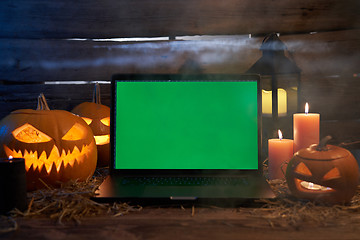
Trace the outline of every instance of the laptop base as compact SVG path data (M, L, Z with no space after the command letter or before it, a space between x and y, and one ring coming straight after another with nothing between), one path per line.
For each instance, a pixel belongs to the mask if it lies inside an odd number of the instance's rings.
M245 184L237 185L227 185L187 186L182 186L176 185L172 186L156 185L148 185L144 184L138 185L131 184L127 185L123 184L123 177L109 175L100 186L96 193L97 194L93 199L100 202L106 202L119 201L128 202L145 205L154 204L164 204L187 203L214 204L224 206L229 206L242 205L252 203L257 199L267 198L268 199L275 198L275 195L266 181L262 178L251 176L246 176L248 179Z

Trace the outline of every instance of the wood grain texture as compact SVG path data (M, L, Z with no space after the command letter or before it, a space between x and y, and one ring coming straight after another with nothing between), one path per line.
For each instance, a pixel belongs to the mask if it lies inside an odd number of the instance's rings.
M180 71L184 65L190 68L196 66L204 72L227 73L240 73L244 72L261 57L260 47L263 37L232 36L188 41L180 41L139 42L133 43L54 40L28 40L0 39L0 80L23 82L36 82L70 80L91 80L95 81L104 80L109 80L114 73L175 73ZM314 75L326 76L346 74L352 76L360 67L360 30L348 30L314 34L303 34L279 37L285 44L297 64L302 70L302 75L310 77Z
M135 37L200 35L233 34L263 34L271 32L291 33L360 28L359 1L355 0L340 1L334 0L305 0L301 1L295 0L280 0L276 1L260 0L225 0L221 1L203 0L175 0L171 1L157 0L150 1L144 0L81 0L77 1L63 0L56 1L46 0L2 0L0 4L0 38L35 38L39 39L90 38Z
M0 85L0 119L1 119L13 111L19 109L36 109L37 103L37 98L40 93L44 93L50 108L51 109L65 110L70 111L77 105L83 102L92 102L94 84L61 84L57 85L51 84L32 84L10 85ZM103 105L110 106L110 84L100 84L101 88L101 101Z
M26 239L30 240L41 239L47 240L62 239L74 240L83 239L91 240L104 239L113 240L117 239L138 240L142 239L153 240L185 239L190 240L205 240L254 239L283 240L325 239L329 240L348 239L357 239L360 233L359 228L359 214L355 212L345 216L352 219L352 224L342 225L341 222L344 216L339 217L338 221L334 224L328 223L323 223L323 227L318 225L322 223L304 222L295 226L287 225L285 223L274 224L269 220L253 214L255 208L229 208L225 209L214 207L195 207L195 213L193 216L191 207L171 206L173 207L160 207L144 208L143 211L119 217L105 216L99 216L91 218L82 219L81 225L70 222L64 225L56 224L53 220L41 218L18 218L19 230L3 235L1 239L8 240Z
M196 64L205 72L226 72L234 71L238 72L245 71L262 54L258 49L261 44L262 38L251 38L240 36L238 37L221 38L217 40L175 41L142 42L134 43L110 42L51 40L26 40L6 39L0 40L0 51L2 55L0 62L0 80L12 81L33 82L71 80L90 80L94 81L103 80L109 80L114 73L178 73L184 64Z
M22 108L28 104L28 99L37 96L39 92L34 86L22 86L23 83L42 83L46 81L93 81L110 80L112 73L176 73L196 70L207 73L243 73L262 56L260 49L262 37L250 38L242 36L216 38L186 41L170 41L130 43L85 41L4 39L0 40L0 51L3 55L0 59L0 80L14 85L0 85L1 98L3 103L8 103L15 93L20 96L17 101L12 100L10 105L5 104L1 111L5 113L12 109ZM320 112L323 120L333 120L360 119L360 110L358 106L360 102L358 91L360 87L360 30L348 30L314 34L303 34L280 37L287 47L290 55L302 70L302 102L308 101L311 107L311 111ZM43 93L50 92L49 99L59 99L56 108L67 109L73 105L63 100L70 88L66 86L44 86L38 85L38 89L48 89ZM81 88L78 96L86 96L86 88ZM88 89L90 95L92 90Z

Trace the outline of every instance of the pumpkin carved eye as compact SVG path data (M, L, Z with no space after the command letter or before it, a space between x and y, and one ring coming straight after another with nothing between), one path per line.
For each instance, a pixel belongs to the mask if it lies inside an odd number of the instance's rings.
M78 123L74 124L76 125L71 126L73 127L62 137L62 140L73 141L83 139L85 138L86 131L85 127Z
M81 118L89 125L91 124L92 120L92 119L84 117Z
M12 132L13 136L19 141L26 143L36 143L49 142L52 138L47 135L39 130L35 128L35 127L27 123L16 129Z
M296 173L301 174L307 176L312 176L312 174L308 167L302 162L298 164L295 170Z
M110 117L107 117L100 120L105 126L110 126Z
M328 172L324 175L323 180L329 180L339 178L341 177L340 173L338 169L338 168L335 167L333 168Z

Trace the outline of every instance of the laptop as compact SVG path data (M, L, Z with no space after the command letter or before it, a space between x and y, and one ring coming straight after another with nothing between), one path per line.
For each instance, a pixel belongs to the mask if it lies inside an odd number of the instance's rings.
M97 192L96 200L119 200L135 202L198 202L241 203L250 199L273 198L274 195L262 174L261 147L261 92L259 75L196 74L192 75L168 74L117 74L112 76L111 137L111 151L110 174L100 186Z

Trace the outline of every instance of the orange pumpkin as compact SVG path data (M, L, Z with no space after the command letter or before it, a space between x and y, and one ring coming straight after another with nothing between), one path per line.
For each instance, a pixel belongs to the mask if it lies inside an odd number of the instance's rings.
M97 161L97 151L94 138L90 128L84 122L81 118L69 112L62 110L50 110L47 105L45 98L42 94L39 97L37 110L25 109L15 111L0 121L0 155L8 157L12 156L16 158L25 158L25 164L27 179L28 190L44 187L44 184L38 180L39 178L47 184L56 186L60 182L66 182L72 179L85 180L94 173Z
M358 185L358 179L359 175L357 162L353 155L347 150L338 146L321 144L317 145L315 144L307 148L302 149L295 153L293 158L290 161L287 167L286 174L286 178L289 189L294 196L298 198L331 203L341 203L341 204L349 202L355 193ZM327 140L326 138L323 142Z
M93 132L95 139L97 147L98 153L98 166L100 167L109 166L110 156L110 108L107 106L101 104L100 87L96 82L93 97L93 102L86 102L82 103L75 107L72 111L73 113L78 115L83 118L85 122L89 125Z

